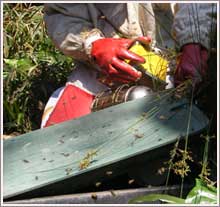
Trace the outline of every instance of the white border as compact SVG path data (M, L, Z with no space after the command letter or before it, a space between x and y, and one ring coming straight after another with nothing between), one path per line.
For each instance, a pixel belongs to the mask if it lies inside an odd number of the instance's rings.
M1 104L0 108L1 110L0 116L1 115L0 119L1 129L0 142L1 140L1 166L0 164L1 170L1 192L3 192L3 2L1 2L1 29L0 27L1 35L1 45L0 43L1 49L1 55L0 62L1 60L0 67L1 79L0 84L1 82L0 90L1 90L0 94L1 98L0 102ZM0 193L1 195L1 205L3 202L3 193Z
M219 132L219 73L220 75L219 68L219 49L220 45L218 44L220 44L219 39L219 1L217 4L217 195L218 199L220 199L220 192L219 173L219 143L220 143L219 140L220 139ZM220 201L218 200L218 206Z
M217 77L217 132L217 197L219 198L220 194L220 190L219 177L219 127L219 73L220 75L219 68L219 1L192 1L188 0L190 1L147 1L149 3L180 3L178 2L185 3L216 3L217 5ZM3 17L3 4L6 3L55 3L61 2L64 3L72 3L73 1L17 1L6 1L2 0L1 3L1 58L0 68L1 82L1 90L0 88L1 96L0 94L1 102L0 100L1 106L1 115L0 119L1 123L1 192L3 192L3 137L2 139L3 131L3 72ZM1 193L1 206L57 206L175 206L172 204L3 204L3 193ZM85 0L81 1L74 1L75 4L76 3L92 3L96 2L103 3L125 3L129 2L142 3L146 3L146 1L115 1L116 0L110 1L88 1ZM174 205L177 206L209 206L207 207L214 206L219 206L219 199L217 205L203 204L204 205L197 204L199 205L191 204L184 204Z
M7 0L3 0L0 2L7 3L61 3L59 2L66 3L85 3L125 3L129 2L134 3L167 3L195 3L217 3L218 5L219 1L194 1L190 0L176 1L165 1L167 0L161 1L156 1L158 0L152 1L138 1L140 0L134 1L122 1L118 0L107 1L109 0L103 1L99 1L83 0L79 1L67 0L62 1L62 0L59 1L55 0L40 1L36 0L28 1L24 1L20 0L20 1Z

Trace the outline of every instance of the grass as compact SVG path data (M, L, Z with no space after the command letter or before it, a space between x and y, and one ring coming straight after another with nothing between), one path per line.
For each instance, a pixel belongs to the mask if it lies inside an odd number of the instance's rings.
M64 84L68 75L71 71L73 63L72 59L61 54L54 46L51 40L47 35L43 19L43 4L18 4L5 3L3 9L3 17L4 49L3 53L4 57L3 80L3 110L4 114L3 119L4 124L3 126L4 134L9 134L13 132L24 133L36 129L40 127L41 118L44 107L49 97L54 90Z

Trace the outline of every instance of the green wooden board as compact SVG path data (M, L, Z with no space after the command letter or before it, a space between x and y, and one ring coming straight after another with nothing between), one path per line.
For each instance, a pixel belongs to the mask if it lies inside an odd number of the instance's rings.
M129 158L140 155L154 149L167 145L176 141L178 137L187 135L187 127L190 134L198 132L208 126L208 119L197 107L193 106L191 110L187 100L177 100L175 101L165 94L163 98L157 96L149 97L125 103L96 112L84 117L46 128L42 130L38 130L4 141L3 150L3 194L4 198L9 198L16 195L46 186L52 183L56 183L72 177L80 176L87 172L100 169L104 166L117 163ZM85 169L81 170L79 166L80 161L92 150L98 150L96 155L89 166ZM188 128L190 110L191 112L190 127ZM67 176L66 168L71 169Z

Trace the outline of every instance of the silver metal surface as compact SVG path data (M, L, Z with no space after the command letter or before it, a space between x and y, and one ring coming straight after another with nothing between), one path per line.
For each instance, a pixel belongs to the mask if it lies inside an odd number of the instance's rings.
M126 94L125 101L128 101L137 99L142 98L148 95L153 94L153 92L149 87L143 86L134 86L130 88L129 89Z

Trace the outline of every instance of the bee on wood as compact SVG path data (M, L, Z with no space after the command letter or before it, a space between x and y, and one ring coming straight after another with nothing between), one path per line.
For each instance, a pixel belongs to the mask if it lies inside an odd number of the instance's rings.
M159 118L161 120L167 120L168 118L163 115L160 115Z
M59 144L63 144L65 142L62 140L63 139L59 140Z
M72 169L70 168L66 168L65 171L66 171L66 175L69 175L71 173Z
M86 154L87 155L83 158L84 159L80 161L79 166L80 170L85 169L90 165L95 155L96 157L97 153L97 150L93 150L89 152Z
M23 159L24 164L25 163L29 163L29 161L25 159Z
M62 155L66 157L67 157L71 154L67 153L59 153Z
M144 134L139 134L138 133L134 134L134 135L136 139L143 138Z

